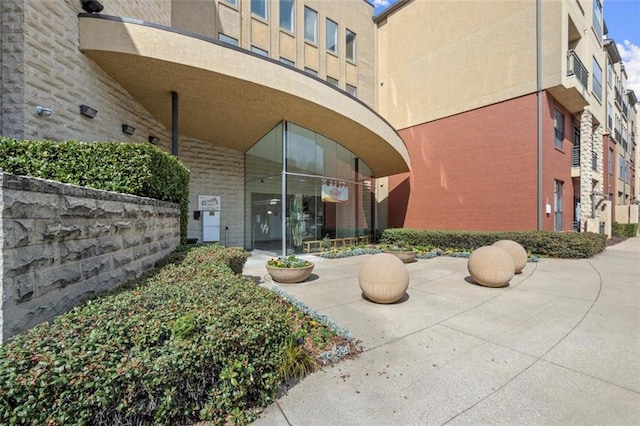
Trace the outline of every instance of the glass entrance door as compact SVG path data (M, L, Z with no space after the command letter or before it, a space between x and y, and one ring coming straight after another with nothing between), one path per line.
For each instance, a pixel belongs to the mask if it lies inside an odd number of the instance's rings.
M252 242L251 246L256 249L275 252L281 249L282 228L282 203L279 194L271 193L251 193L251 222Z

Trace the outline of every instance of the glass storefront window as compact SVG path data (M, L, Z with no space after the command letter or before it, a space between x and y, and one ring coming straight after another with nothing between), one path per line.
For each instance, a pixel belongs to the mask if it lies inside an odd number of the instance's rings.
M264 137L246 153L246 232L245 245L247 249L259 249L281 254L283 250L287 253L316 251L321 247L317 242L328 236L338 246L355 245L367 240L358 237L369 236L374 228L375 212L375 200L370 169L351 152L335 142L319 134L292 123L281 123ZM284 168L282 162L283 146L286 153Z
M245 155L245 247L275 252L280 250L282 246L282 138L282 124L279 124L250 149Z

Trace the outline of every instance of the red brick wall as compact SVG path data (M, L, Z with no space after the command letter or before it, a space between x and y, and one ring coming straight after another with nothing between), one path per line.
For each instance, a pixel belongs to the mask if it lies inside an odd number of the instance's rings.
M615 218L616 195L615 192L615 175L618 165L615 149L615 142L609 135L603 135L603 151L602 155L603 161L603 192L608 195L610 195L612 213L612 217ZM610 176L608 165L610 156L614 157L611 159L613 166L613 174Z
M389 226L425 229L494 230L537 230L537 151L536 96L533 94L402 130L399 132L408 148L411 160L411 173L393 176L389 180ZM548 199L553 206L553 188L554 178L565 181L564 195L565 229L570 229L573 218L573 191L571 177L572 118L568 114L565 120L566 149L562 152L554 148L553 115L553 100L545 95L543 106L544 123L543 182L543 204ZM544 216L543 229L553 229L553 215Z
M543 213L543 230L555 230L554 205L554 184L556 179L563 182L563 231L571 231L575 214L574 195L574 186L571 176L571 163L574 129L574 120L571 114L555 102L551 96L544 91L543 112L543 209L547 202L551 205L552 213L548 215ZM554 113L556 109L564 114L564 137L562 148L555 148ZM579 128L579 121L575 123ZM576 196L580 196L579 191Z

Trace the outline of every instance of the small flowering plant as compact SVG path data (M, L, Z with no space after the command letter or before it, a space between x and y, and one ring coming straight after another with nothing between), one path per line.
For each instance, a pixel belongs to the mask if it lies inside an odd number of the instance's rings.
M267 263L268 266L276 268L299 268L306 267L312 265L312 263L306 260L300 258L294 255L289 255L291 256L285 257L271 258Z
M412 247L401 242L395 244L383 245L383 249L387 251L400 252L407 252L415 250Z

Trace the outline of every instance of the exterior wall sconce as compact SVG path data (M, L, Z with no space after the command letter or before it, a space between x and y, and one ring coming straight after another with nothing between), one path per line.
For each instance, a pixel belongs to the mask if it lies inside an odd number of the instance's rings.
M53 110L52 110L49 108L47 108L39 105L37 106L36 107L36 111L38 115L41 115L50 116L53 114Z
M97 110L86 105L80 105L80 113L85 116L92 119L96 116L98 111Z
M159 142L160 141L158 137L151 135L149 135L148 139L149 143L154 144L152 145L157 145Z
M134 127L127 124L122 124L122 132L128 135L133 135L135 131L135 129Z
M86 12L91 13L98 13L102 11L104 7L99 1L95 0L81 0L82 7Z

